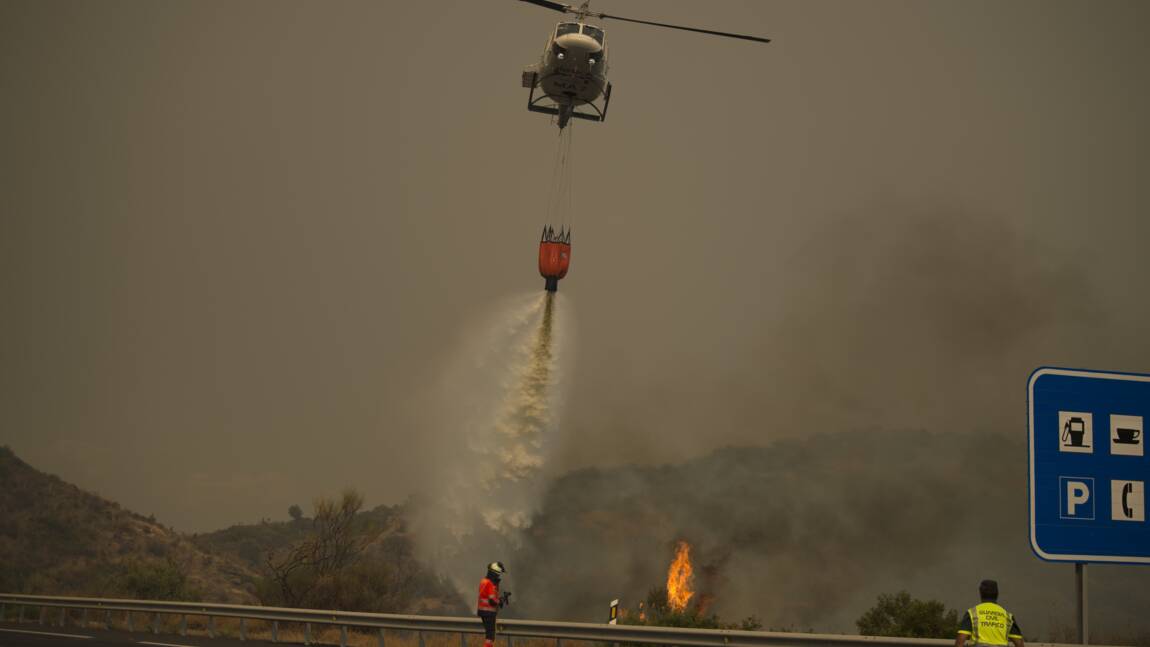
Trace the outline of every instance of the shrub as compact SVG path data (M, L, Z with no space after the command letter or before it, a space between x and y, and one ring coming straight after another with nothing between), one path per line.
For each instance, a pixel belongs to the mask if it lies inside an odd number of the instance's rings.
M188 580L183 568L172 559L164 561L145 561L137 560L126 563L123 569L113 576L113 587L117 593L133 598L152 600L192 600L198 597L189 585Z
M657 587L650 591L645 601L639 605L638 612L622 614L619 621L623 624L691 628L757 630L762 629L762 624L756 616L749 616L736 623L723 623L717 615L706 611L707 604L705 596L699 596L697 604L689 605L682 609L675 609L668 603L668 594L665 587Z
M877 636L929 638L950 638L954 636L959 622L958 610L947 611L943 603L936 600L920 600L913 598L906 590L893 594L880 594L875 606L865 612L855 623L861 635Z

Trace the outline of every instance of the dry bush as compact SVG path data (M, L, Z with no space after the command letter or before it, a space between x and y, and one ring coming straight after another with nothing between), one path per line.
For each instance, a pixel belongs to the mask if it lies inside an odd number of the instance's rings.
M356 527L356 516L363 503L363 496L353 490L346 490L339 501L320 499L316 501L311 534L285 551L270 553L266 559L272 582L278 591L278 598L274 601L290 607L345 608L341 603L346 596L347 580L352 574L349 570L366 548L380 533L380 529Z

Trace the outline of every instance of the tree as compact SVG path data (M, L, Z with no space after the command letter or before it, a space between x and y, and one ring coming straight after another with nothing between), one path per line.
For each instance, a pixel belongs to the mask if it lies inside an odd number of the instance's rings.
M880 594L876 604L856 620L856 625L861 635L897 637L939 638L950 638L954 636L959 622L957 610L947 611L945 605L937 600L920 600L913 598L906 590L893 594Z
M303 518L293 525L293 536L304 536L291 546L272 551L267 557L265 576L256 583L257 595L263 605L317 608L338 610L401 613L461 613L468 607L449 582L433 573L416 559L414 545L404 532L402 518L396 513L378 509L367 512L360 511L363 501L358 493L348 489L339 500L317 500L313 519Z
M296 504L294 504L289 507L288 511L290 516L292 520L297 522L301 520L303 516L302 510L300 506Z
M364 550L379 534L379 530L356 528L356 515L363 503L363 496L350 489L344 491L340 500L320 499L316 501L311 532L307 538L281 553L268 554L267 565L281 602L291 607L310 606L317 608L338 608L340 576L355 562Z

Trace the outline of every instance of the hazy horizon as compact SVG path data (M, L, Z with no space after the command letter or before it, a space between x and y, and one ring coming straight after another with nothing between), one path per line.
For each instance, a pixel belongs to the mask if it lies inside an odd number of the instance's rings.
M519 71L535 61L559 15L510 0L486 3L198 3L9 1L0 5L0 253L0 440L32 465L188 532L269 518L351 485L373 505L398 503L443 481L445 429L433 413L450 397L443 378L495 303L543 288L534 260L557 131L544 116L528 113ZM554 476L585 466L679 463L728 445L761 445L818 431L894 429L1025 434L1025 377L1040 364L1150 373L1144 247L1150 236L1150 89L1144 81L1150 4L1138 2L715 2L603 0L603 12L772 36L764 45L606 22L614 94L607 122L574 124L575 217L572 271L561 285L573 336L562 416L546 468Z

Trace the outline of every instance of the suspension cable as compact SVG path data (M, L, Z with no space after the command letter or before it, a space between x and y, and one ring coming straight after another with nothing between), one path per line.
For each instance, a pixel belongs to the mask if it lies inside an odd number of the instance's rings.
M568 124L566 128L560 130L557 145L547 206L547 220L545 224L557 227L556 234L561 229L570 230L573 219L575 206L574 197L574 186L572 156L572 125Z

